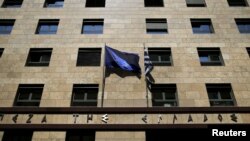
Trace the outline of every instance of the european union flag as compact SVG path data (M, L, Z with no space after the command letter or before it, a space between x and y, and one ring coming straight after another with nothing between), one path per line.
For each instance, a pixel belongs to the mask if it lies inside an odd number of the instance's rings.
M141 70L139 64L139 58L138 54L123 52L116 50L107 46L105 46L105 50L106 54L105 57L105 66L108 68L119 68L125 71L128 71L137 73L141 73Z

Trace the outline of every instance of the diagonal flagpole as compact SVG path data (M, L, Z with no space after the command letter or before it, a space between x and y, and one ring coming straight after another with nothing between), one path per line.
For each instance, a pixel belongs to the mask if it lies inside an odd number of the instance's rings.
M102 94L101 103L101 107L103 107L104 103L104 94L105 86L106 72L105 62L106 60L106 43L105 41L104 52L103 67L103 73L102 88Z

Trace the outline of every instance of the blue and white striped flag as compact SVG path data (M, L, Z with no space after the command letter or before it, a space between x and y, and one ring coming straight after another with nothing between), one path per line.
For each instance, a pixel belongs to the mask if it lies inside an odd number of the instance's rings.
M145 71L145 75L147 78L148 80L148 77L147 77L153 69L153 65L151 61L150 60L149 53L148 55L148 50L145 46L144 48L144 57Z

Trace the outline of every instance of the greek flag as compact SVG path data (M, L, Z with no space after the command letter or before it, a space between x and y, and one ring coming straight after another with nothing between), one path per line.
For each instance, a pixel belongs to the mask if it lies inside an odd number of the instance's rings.
M137 73L141 73L141 70L139 64L139 56L138 54L123 52L116 50L107 46L105 46L105 53L106 51L105 60L105 66L108 68L119 68L125 71L128 71Z
M144 56L145 70L145 76L147 77L153 69L153 65L151 61L150 60L149 54L148 53L148 49L144 47Z

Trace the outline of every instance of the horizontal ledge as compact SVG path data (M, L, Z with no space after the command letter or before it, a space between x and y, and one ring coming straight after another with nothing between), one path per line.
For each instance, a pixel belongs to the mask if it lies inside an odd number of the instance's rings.
M162 113L160 114L167 113L173 114L178 113L250 113L250 107L149 107L151 108L143 107L92 107L88 107L90 108L84 107L0 107L0 114L31 114L29 113L37 114L77 114L75 113L82 114L157 114Z
M92 130L103 130L107 131L109 130L113 131L126 130L126 131L133 130L143 131L147 130L162 129L209 129L215 127L232 128L232 127L236 128L249 129L250 125L250 124L0 124L0 131L3 130L14 130L21 129L42 131L40 130L55 131L59 130L63 131L76 129L80 129L85 130L83 129Z

